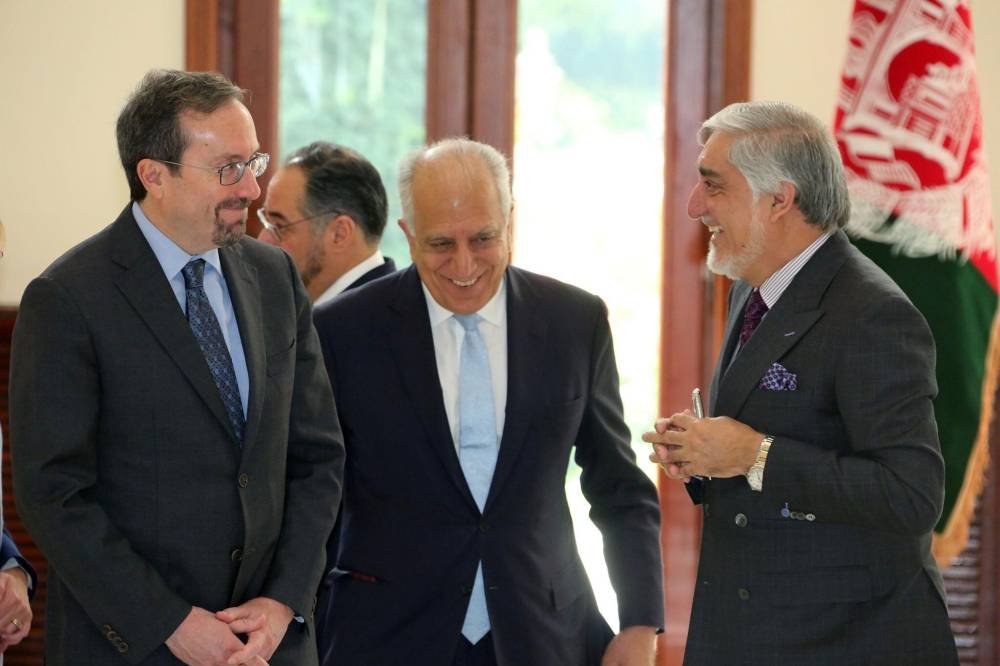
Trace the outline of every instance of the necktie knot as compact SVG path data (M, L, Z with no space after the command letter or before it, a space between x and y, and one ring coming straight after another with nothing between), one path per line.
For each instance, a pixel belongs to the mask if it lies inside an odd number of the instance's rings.
M454 317L460 324L462 326L466 333L474 333L478 332L478 323L481 317L477 314L471 314L463 315L455 314Z
M186 289L195 289L202 288L204 275L205 263L204 259L193 259L186 264L181 270L185 283Z
M745 345L750 338L769 308L760 294L759 290L754 289L748 301L743 318L743 322L740 333L740 346Z

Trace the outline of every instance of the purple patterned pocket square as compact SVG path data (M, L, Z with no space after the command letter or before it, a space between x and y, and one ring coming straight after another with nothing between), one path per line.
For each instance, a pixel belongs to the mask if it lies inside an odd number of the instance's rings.
M764 374L759 384L759 389L770 391L795 391L797 388L797 375L788 371L786 368L779 363L773 363Z

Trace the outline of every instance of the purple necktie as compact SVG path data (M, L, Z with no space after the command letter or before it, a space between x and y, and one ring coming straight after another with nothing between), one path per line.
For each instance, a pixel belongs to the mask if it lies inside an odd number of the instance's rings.
M740 332L740 347L745 346L769 308L764 301L759 291L755 289L752 293L745 308L743 318L743 323Z

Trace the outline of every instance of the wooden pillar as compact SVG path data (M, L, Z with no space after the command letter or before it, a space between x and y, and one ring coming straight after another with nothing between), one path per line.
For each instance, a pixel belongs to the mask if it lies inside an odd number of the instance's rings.
M689 407L692 388L701 387L705 394L721 341L725 304L725 285L711 277L704 265L708 237L703 227L687 217L686 200L697 179L696 164L700 149L695 136L703 120L729 102L746 98L748 89L750 19L752 7L750 0L668 0L666 53L665 156L660 395L660 414L668 415ZM700 532L701 510L693 506L682 484L668 480L661 472L659 481L663 523L661 538L664 560L665 602L668 623L658 645L658 665L681 665L695 586Z
M451 136L465 136L492 145L510 158L513 152L514 104L514 86L517 28L517 0L430 0L428 10L427 110L426 125L428 142Z

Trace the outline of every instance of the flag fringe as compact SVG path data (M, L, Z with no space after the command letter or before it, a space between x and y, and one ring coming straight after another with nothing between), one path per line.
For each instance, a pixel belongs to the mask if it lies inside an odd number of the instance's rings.
M975 509L977 500L984 486L986 470L990 459L990 433L994 418L994 402L1000 371L1000 311L997 311L992 324L983 385L979 423L976 437L965 472L963 483L951 513L943 531L933 535L932 552L939 567L947 567L966 547L969 534L969 528Z

